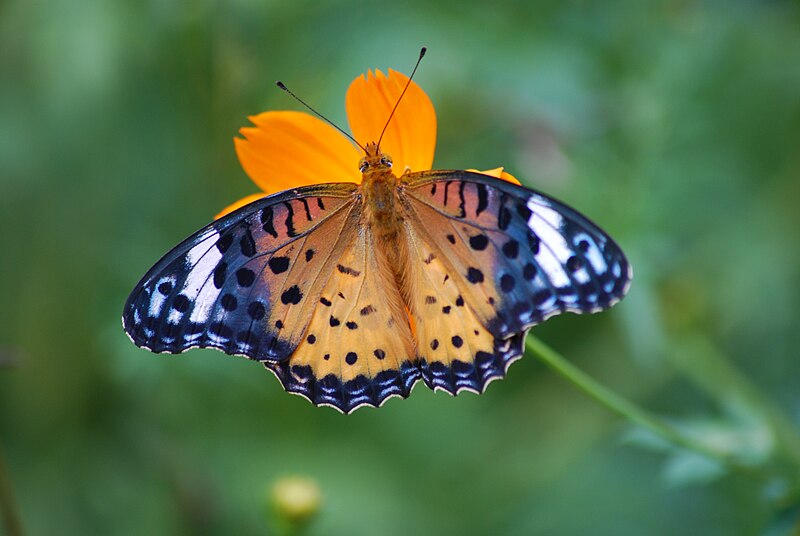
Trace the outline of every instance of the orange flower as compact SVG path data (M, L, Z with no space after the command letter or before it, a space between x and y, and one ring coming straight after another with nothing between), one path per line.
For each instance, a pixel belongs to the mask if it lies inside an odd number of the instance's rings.
M285 111L272 111L249 117L254 126L240 129L243 138L234 138L236 151L244 170L263 191L243 198L227 207L216 216L218 218L265 195L295 187L328 182L361 182L361 174L358 169L358 162L363 155L360 149L334 128L320 119L305 112ZM411 82L387 128L380 148L393 159L395 172L400 176L405 170L424 171L432 168L436 137L436 115L430 99L417 84ZM346 109L353 137L363 145L377 141L408 80L406 76L390 69L387 76L377 70L358 77L351 83L346 96ZM500 167L483 173L519 184L515 178Z

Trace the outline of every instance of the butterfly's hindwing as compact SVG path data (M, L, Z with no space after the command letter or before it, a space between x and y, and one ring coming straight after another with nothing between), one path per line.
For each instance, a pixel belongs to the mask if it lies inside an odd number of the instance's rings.
M354 205L352 193L356 186L350 183L302 188L263 198L214 222L185 240L161 259L133 290L124 308L123 326L135 344L157 352L178 353L193 347L210 347L260 360L277 361L286 359L298 344L310 316L305 310L311 306L306 297L315 293L309 281L325 277L332 268L327 261L337 248L342 249L342 233ZM313 252L305 243L311 231L328 238L315 241L319 250ZM281 324L292 327L287 330L278 329Z
M336 262L320 294L315 308L310 313L310 321L303 340L288 361L265 364L279 379L287 391L303 395L317 405L329 405L348 413L361 406L379 406L388 398L394 396L407 397L421 373L415 364L411 331L399 291L369 228L363 226L354 236Z
M428 384L455 393L462 389L482 391L488 382L504 375L509 364L521 355L524 333L532 326L562 312L588 313L607 309L623 296L630 280L630 268L619 247L598 227L574 210L544 195L501 180L469 172L433 172L406 175L407 186L402 193L410 242L413 246L407 265L416 284L412 292L411 311L417 325L417 340L425 379Z

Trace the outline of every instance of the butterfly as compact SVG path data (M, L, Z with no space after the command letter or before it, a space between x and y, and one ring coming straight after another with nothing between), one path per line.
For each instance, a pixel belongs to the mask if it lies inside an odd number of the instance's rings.
M405 174L393 180L390 160L368 144L362 184L338 183L307 186L271 195L236 210L193 234L158 261L135 288L124 307L123 326L135 344L155 352L179 353L194 347L209 347L260 361L276 375L286 390L304 396L317 405L329 405L348 413L361 406L378 406L391 396L407 397L420 377L427 386L454 394L464 391L483 392L490 381L504 377L509 365L521 356L527 330L562 312L591 313L607 309L623 297L631 280L631 268L620 248L605 232L572 208L541 193L499 179L467 171L429 171Z
M594 313L611 307L626 294L633 272L621 249L603 230L572 208L540 192L480 173L452 169L394 173L392 159L380 149L380 140L362 146L361 184L343 182L302 186L260 198L224 216L191 235L160 259L134 288L123 309L123 328L136 345L158 353L180 353L192 348L214 348L261 362L288 391L347 413L364 406L379 406L392 397L407 397L420 379L429 387L455 395L463 391L482 393L491 381L504 377L511 363L522 356L525 337L531 327L563 312Z

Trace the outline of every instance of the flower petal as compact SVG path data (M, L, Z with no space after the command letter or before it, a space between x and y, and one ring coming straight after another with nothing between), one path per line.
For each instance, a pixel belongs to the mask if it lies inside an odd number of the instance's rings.
M490 176L510 182L519 185L521 185L520 181L510 174L504 171L504 167L501 166L490 170L483 171L479 171L475 169L470 169L466 171L475 172Z
M258 193L249 195L229 205L217 214L215 215L214 219L216 220L232 212L237 209L262 198L266 195L263 191Z
M236 151L242 166L253 181L266 192L276 192L294 187L327 182L360 182L361 176L357 167L362 154L350 142L330 125L304 112L288 111L272 111L249 117L256 127L245 127L239 130L246 139L234 138Z
M412 82L387 127L380 148L393 159L395 172L399 176L408 168L414 171L431 170L436 140L436 117L434 108L429 98L417 84ZM390 69L387 76L377 70L358 77L351 83L346 96L346 107L351 130L355 138L363 145L372 142L377 142L384 127L408 80L406 76Z

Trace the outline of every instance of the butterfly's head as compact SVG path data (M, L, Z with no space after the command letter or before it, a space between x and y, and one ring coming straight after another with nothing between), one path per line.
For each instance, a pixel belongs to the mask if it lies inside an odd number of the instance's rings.
M365 145L365 156L359 161L359 169L363 174L372 173L379 171L387 171L391 169L392 165L392 160L390 156L384 153L382 153L377 143L372 142Z

